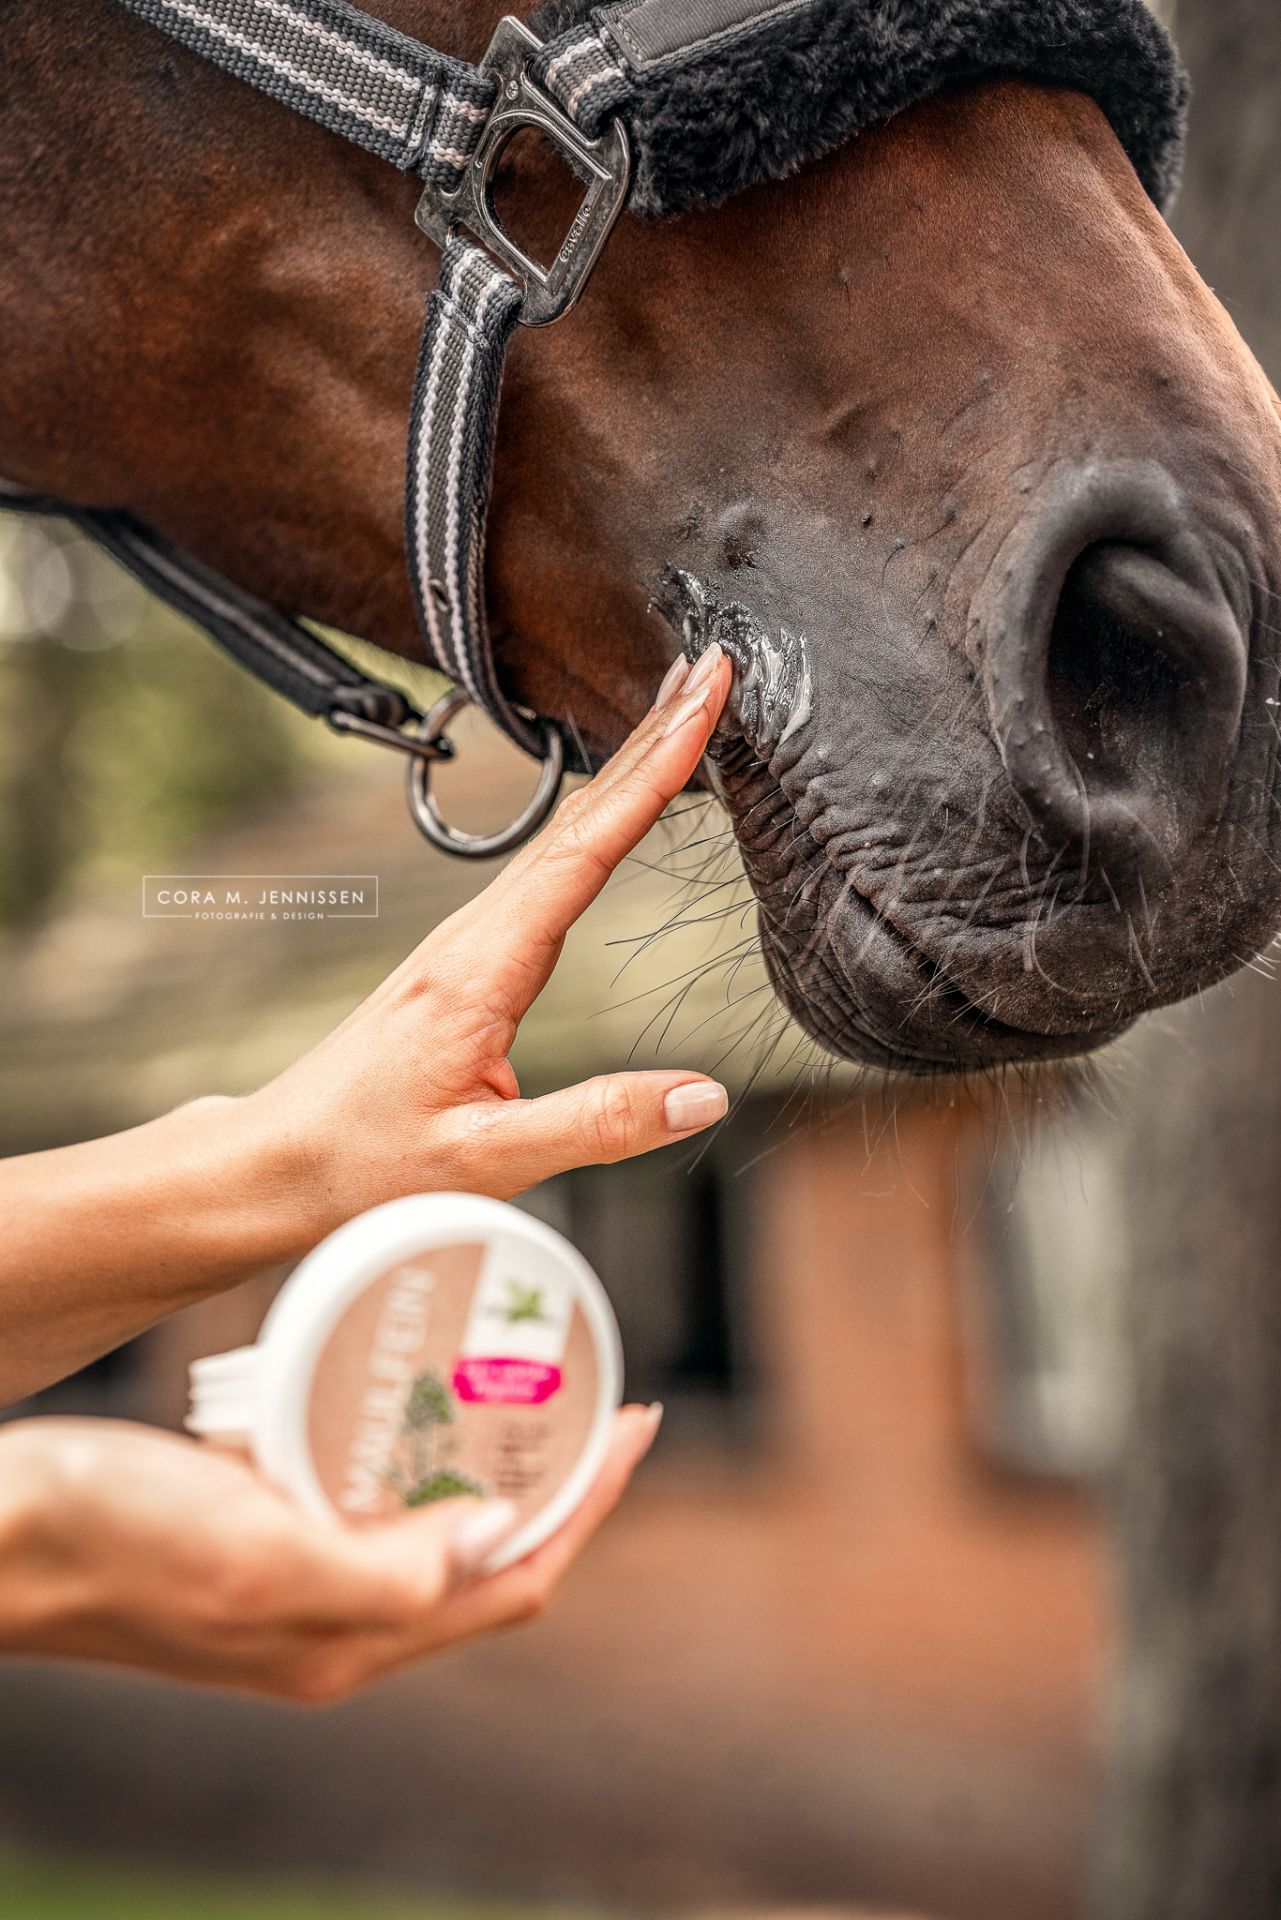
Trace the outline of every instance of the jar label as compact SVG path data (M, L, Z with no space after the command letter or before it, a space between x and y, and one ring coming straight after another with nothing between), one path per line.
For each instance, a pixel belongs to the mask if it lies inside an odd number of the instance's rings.
M553 1499L581 1457L594 1423L601 1381L595 1344L572 1282L558 1262L501 1235L487 1244L463 1243L437 1248L398 1262L364 1289L337 1322L316 1364L310 1396L309 1435L313 1463L325 1497L348 1520L376 1519L462 1493L512 1499L523 1526Z

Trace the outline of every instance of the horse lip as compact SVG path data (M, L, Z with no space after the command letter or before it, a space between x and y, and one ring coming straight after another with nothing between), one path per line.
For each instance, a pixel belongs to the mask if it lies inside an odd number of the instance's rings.
M711 642L717 642L731 660L734 675L726 713L765 761L805 727L811 715L813 697L809 645L803 633L765 622L753 609L707 577L670 565L664 572L650 604L680 637L685 655L694 662Z
M1058 1060L1092 1051L1116 1038L1130 1021L1074 1033L1050 1033L1016 1027L984 1011L929 953L846 878L841 932L820 948L812 942L798 954L788 951L792 943L763 916L769 970L794 1010L829 1050L883 1069L915 1076L973 1071L1003 1063ZM805 959L819 961L844 990L841 1025L803 993ZM918 1005L934 1009L934 1017L915 1017ZM847 916L856 912L862 924L850 930Z
M982 1008L919 939L858 886L853 872L833 859L824 864L841 891L835 910L821 878L809 911L793 920L798 900L808 891L799 845L810 833L788 834L782 868L761 829L776 813L761 811L764 785L799 824L797 789L806 782L804 754L785 767L763 754L759 742L738 734L708 758L712 789L729 811L758 903L766 964L779 998L816 1039L833 1054L887 1070L919 1075L968 1072L1003 1063L1066 1060L1106 1044L1131 1025L1131 1016L1060 1032L1014 1026ZM757 827L742 832L747 817L755 816ZM815 855L824 858L820 841L812 841Z

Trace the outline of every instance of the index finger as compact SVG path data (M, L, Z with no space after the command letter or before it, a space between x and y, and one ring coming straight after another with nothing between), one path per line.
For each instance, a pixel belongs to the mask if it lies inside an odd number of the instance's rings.
M485 949L491 963L515 965L521 974L522 1012L546 983L567 932L597 896L616 867L654 825L696 768L728 695L733 665L715 642L701 656L670 705L654 706L600 773L564 803L554 818L475 902L472 911L483 918Z

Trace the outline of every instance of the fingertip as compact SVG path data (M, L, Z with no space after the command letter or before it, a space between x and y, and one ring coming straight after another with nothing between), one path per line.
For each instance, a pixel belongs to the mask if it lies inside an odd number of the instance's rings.
M669 667L660 684L652 706L652 713L659 713L671 705L680 693L689 677L692 664L680 653Z
M647 1448L652 1443L663 1418L664 1406L661 1401L656 1400L647 1404L639 1403L627 1403L616 1412L614 1423L615 1437L638 1443L643 1441Z
M505 1499L491 1499L481 1502L467 1502L454 1521L449 1538L449 1550L453 1571L458 1578L466 1579L484 1570L485 1564L514 1530L519 1516L515 1503Z
M662 1403L656 1402L647 1405L630 1405L622 1408L616 1415L605 1466L601 1478L608 1482L616 1482L619 1492L652 1448L663 1416Z
M663 1402L655 1400L644 1407L636 1409L636 1465L648 1455L656 1438L664 1416Z
M425 1570L433 1560L449 1585L474 1573L512 1531L519 1517L515 1504L507 1499L461 1495L405 1510L373 1526L344 1530L342 1537L358 1550L371 1548L400 1562L409 1559Z
M718 1082L703 1079L686 1082L668 1091L663 1102L663 1114L666 1127L672 1136L677 1137L700 1131L724 1118L728 1111L729 1097L726 1088Z

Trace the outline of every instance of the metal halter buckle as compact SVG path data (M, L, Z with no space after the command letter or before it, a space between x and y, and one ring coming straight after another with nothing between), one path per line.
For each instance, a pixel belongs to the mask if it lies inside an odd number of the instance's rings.
M329 725L337 732L349 734L402 753L414 760L425 762L452 759L454 750L452 743L442 735L433 734L426 726L421 715L407 703L404 723L394 724L348 708L333 707L327 715ZM410 722L418 722L411 733L404 729Z
M549 817L558 799L564 768L564 743L558 729L542 719L544 754L538 784L528 805L510 825L490 835L472 835L450 825L441 814L430 789L431 760L450 757L450 753L411 758L407 771L407 799L415 823L426 838L443 851L476 859L501 856L521 846ZM434 744L445 741L444 731L453 717L471 702L466 693L456 689L444 694L422 721L418 737Z
M589 140L529 76L529 62L541 49L541 42L518 20L508 15L499 22L481 66L498 77L499 93L462 182L454 191L427 185L416 210L415 221L442 248L459 224L484 244L524 287L520 321L529 326L546 325L566 314L580 297L627 197L631 165L628 138L619 119L599 138ZM537 129L558 149L587 184L584 198L553 262L546 269L526 256L500 224L492 202L492 184L502 152L512 138L524 128Z

